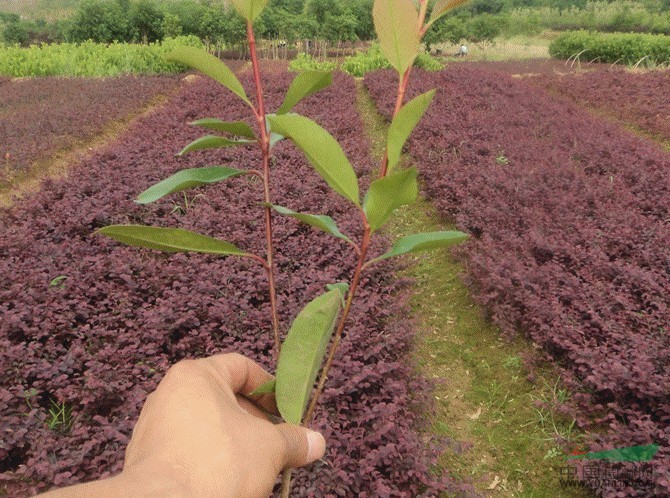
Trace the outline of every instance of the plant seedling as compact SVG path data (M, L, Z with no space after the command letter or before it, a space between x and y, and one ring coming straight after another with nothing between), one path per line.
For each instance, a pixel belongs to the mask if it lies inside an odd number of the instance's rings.
M277 362L275 382L265 385L253 394L274 392L280 414L288 423L307 424L311 421L345 328L347 319L364 271L373 265L392 257L423 252L460 243L469 237L463 232L453 231L413 234L397 240L388 252L372 258L369 253L372 237L390 220L397 208L414 203L418 195L417 172L415 168L399 169L399 161L405 143L433 100L435 90L430 90L405 104L404 99L413 65L418 55L422 37L433 23L450 9L462 4L464 0L438 0L428 20L428 0L374 0L373 19L382 52L399 75L396 103L378 176L362 197L355 170L337 140L316 122L291 111L301 100L322 90L332 83L331 72L307 70L298 74L289 87L283 102L274 113L267 113L253 27L254 21L266 6L268 0L232 0L232 4L246 22L256 97L253 103L235 74L220 60L201 49L181 47L167 57L172 61L186 65L211 77L248 106L256 124L256 130L242 122L224 122L216 118L204 118L190 124L218 133L205 135L185 147L179 156L211 148L254 147L260 151L261 164L258 169L242 171L224 166L212 166L182 170L141 193L136 201L143 204L157 201L171 194L207 184L230 180L238 176L259 177L262 181L260 208L264 210L266 249L265 255L252 254L226 241L182 229L129 225L108 226L97 232L126 244L169 252L193 252L246 258L264 267L268 281L275 357ZM330 236L348 242L357 257L357 264L349 282L329 285L326 292L311 300L295 318L283 340L278 318L275 284L275 242L271 225L275 214L292 217ZM342 233L334 219L326 215L302 213L273 203L270 194L273 145L282 140L290 140L306 157L316 172L331 189L347 201L361 221L361 232L358 237ZM289 496L291 470L284 473L281 496Z

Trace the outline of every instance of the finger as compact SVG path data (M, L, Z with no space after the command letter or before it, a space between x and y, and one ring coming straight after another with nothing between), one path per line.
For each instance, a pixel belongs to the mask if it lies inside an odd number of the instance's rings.
M219 371L226 372L229 378L229 385L235 394L241 394L245 395L251 392L258 387L272 379L274 377L264 370L260 365L246 357L237 353L230 353L212 356L199 361L205 361L215 366Z
M254 402L240 395L236 395L237 401L240 406L247 412L251 415L257 418L266 421L270 421L269 417L265 411Z
M217 377L225 376L226 385L232 390L234 394L240 394L246 396L254 390L268 381L273 379L273 376L266 371L259 365L255 362L244 356L236 353L231 353L212 356L198 361L206 362L207 366L217 373ZM256 398L252 398L254 402L264 409L271 413L278 414L275 398L273 394L266 394Z
M319 433L306 428L291 424L280 424L275 427L280 433L286 444L284 455L284 468L294 468L307 465L323 457L326 446L326 442L323 436Z

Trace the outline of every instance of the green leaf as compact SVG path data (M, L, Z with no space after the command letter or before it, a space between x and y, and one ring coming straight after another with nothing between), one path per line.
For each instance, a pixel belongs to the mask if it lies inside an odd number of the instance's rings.
M206 118L189 123L192 125L231 134L237 136L249 138L254 140L257 138L254 132L249 125L241 121L233 122L227 122L214 118Z
M372 231L379 229L386 223L391 215L398 207L414 203L418 194L417 176L417 172L416 168L411 168L387 176L376 180L372 183L364 201L364 210Z
M239 97L252 108L254 107L249 100L241 83L227 65L220 60L203 49L192 47L179 47L167 55L167 60L174 62L180 63L199 71L212 78L230 90Z
M450 10L464 4L470 0L438 0L433 7L429 21L428 25L432 25L436 21L443 15Z
M241 145L253 144L255 142L248 140L233 140L223 137L208 135L195 140L181 151L177 154L180 156L184 155L190 152L207 149L229 147Z
M355 204L360 206L358 180L352 166L337 141L325 130L312 120L296 114L288 114L281 116L269 116L272 131L291 139L305 154L316 170L335 191Z
M68 277L64 275L59 275L50 281L49 286L51 287L62 286L63 283Z
M324 215L315 215L296 212L281 206L270 204L269 206L279 213L283 215L289 216L332 235L340 239L351 242L349 238L340 232L335 221L331 217Z
M344 298L349 290L349 284L345 282L340 282L338 283L332 284L328 284L326 285L326 289L330 291L334 290L338 290Z
M420 42L420 36L418 22L418 12L411 0L375 0L373 11L373 18L376 32L383 52L391 65L401 74L411 67L418 54Z
M173 193L197 187L205 184L209 184L217 182L246 173L246 171L220 166L215 166L182 170L168 178L150 187L139 195L135 202L142 204L147 204L153 202Z
M279 412L287 423L300 424L304 412L336 323L341 301L341 290L335 289L315 298L301 311L294 321L281 348L276 373L276 399Z
M128 245L148 248L168 252L193 252L210 254L225 255L252 256L230 243L183 229L163 228L138 225L111 225L98 230L95 234L102 234Z
M468 234L458 231L443 231L439 232L433 232L410 235L397 240L390 251L368 262L368 265L393 257L411 253L418 253L461 243L469 238Z
M332 73L325 71L317 71L309 70L302 72L295 77L288 90L284 101L276 113L279 115L285 114L291 110L295 105L303 99L331 85L332 83Z
M435 90L431 90L415 98L403 106L393 120L389 128L387 141L388 151L388 169L390 172L399 161L402 153L403 146L418 123L421 119L434 98Z
M327 284L325 288L329 291L337 290L340 294L342 307L346 306L345 305L345 298L348 292L349 288L349 284L345 282L341 282L333 284Z
M239 14L248 21L253 22L261 13L264 9L268 2L268 0L231 0L231 2Z
M274 393L276 384L276 379L272 379L258 387L246 396L261 396L259 395Z

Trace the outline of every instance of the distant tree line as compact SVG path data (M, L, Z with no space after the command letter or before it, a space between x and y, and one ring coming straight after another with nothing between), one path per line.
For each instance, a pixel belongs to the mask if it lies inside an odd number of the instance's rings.
M233 46L244 41L246 32L243 19L221 1L178 0L158 2L153 0L84 0L69 18L49 23L43 20L23 20L16 14L0 12L0 25L3 40L7 43L25 45L43 42L80 42L91 40L99 43L124 42L147 43L181 35L194 35L206 42ZM272 0L258 21L256 31L261 38L272 39L282 39L288 42L306 39L319 39L333 42L344 41L370 40L375 36L371 14L373 0Z
M207 44L228 47L243 46L245 27L241 18L222 0L81 0L69 18L51 22L39 19L24 19L16 14L0 12L0 42L25 45L47 42L81 42L89 40L101 43L121 42L148 43L181 35L195 35ZM533 34L543 29L591 29L609 31L646 31L661 34L670 29L670 0L472 0L432 26L425 39L428 51L435 44L446 42L457 43L463 40L479 43L491 42L500 35ZM373 0L270 0L269 4L256 24L257 37L290 43L302 40L320 40L328 42L365 41L375 38L371 13Z

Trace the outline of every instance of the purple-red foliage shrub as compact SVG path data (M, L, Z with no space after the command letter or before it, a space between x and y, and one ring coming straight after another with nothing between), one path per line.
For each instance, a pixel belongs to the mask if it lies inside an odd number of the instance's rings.
M143 207L132 202L140 191L182 168L221 163L240 168L258 167L258 150L224 149L175 158L175 153L203 132L185 123L207 116L233 120L247 116L247 110L223 89L206 79L185 86L163 107L137 121L120 139L73 169L67 179L46 183L41 191L0 215L0 351L0 441L0 480L11 496L22 496L39 489L107 476L121 470L124 450L144 400L171 364L183 358L238 351L271 368L272 345L266 284L263 268L246 260L195 255L170 255L127 247L91 233L100 227L121 222L187 228L228 240L245 249L264 254L263 210L258 208L262 185L252 178L237 179L186 194L204 193L184 215L174 212L171 198ZM408 357L414 332L406 313L404 283L396 279L391 263L367 273L352 312L347 331L312 425L325 433L329 448L323 461L296 472L293 489L297 496L433 496L453 483L430 472L437 450L419 435L428 384L416 376ZM287 218L276 217L277 289L283 331L305 303L323 291L326 284L349 279L356 259L346 245ZM348 203L332 192L307 164L302 154L287 141L277 145L273 171L273 201L291 208L333 215L344 232L357 236L360 226ZM299 111L317 120L340 140L366 184L373 165L354 104L355 86L351 78L336 74L334 86L300 104ZM69 431L48 430L44 422L51 399L71 406L74 420ZM282 71L265 82L270 110L278 106L292 76ZM50 281L61 274L68 278L52 288ZM374 249L382 252L387 242L378 239ZM28 389L36 389L38 394L26 401Z
M670 314L670 157L654 144L589 115L571 103L511 77L470 68L453 67L438 74L416 72L409 97L432 88L438 88L436 98L410 142L413 157L420 166L424 190L445 217L455 217L459 228L474 235L464 254L473 290L506 332L521 330L561 366L564 380L573 388L578 423L585 428L591 421L609 429L591 440L593 450L656 443L662 447L653 461L654 479L649 484L657 495L670 495ZM384 70L366 76L365 85L383 113L390 117L392 104L386 99L396 85L393 73ZM600 487L602 493L622 491ZM624 494L635 495L635 490L625 489Z
M626 125L632 125L665 140L670 140L670 73L666 71L658 71L638 73L622 70L608 70L561 76L544 75L528 80L567 97L577 103L593 109Z
M158 95L169 93L178 87L179 78L171 76L123 76L115 78L96 79L78 78L32 78L3 83L0 95L0 167L9 173L29 167L34 162L47 156L55 150L69 147L78 140L86 140L103 131L105 125L129 115Z

